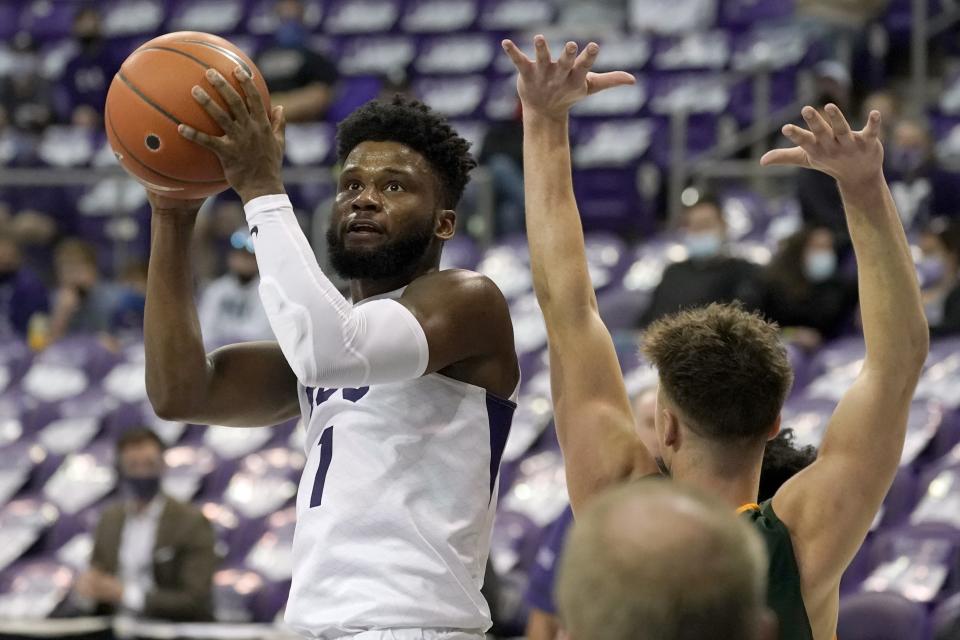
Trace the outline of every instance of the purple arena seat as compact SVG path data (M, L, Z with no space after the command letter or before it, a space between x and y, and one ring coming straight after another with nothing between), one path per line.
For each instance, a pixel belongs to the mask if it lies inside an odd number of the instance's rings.
M524 571L532 565L540 545L543 533L542 528L524 515L507 510L499 510L494 524L490 555L491 561L498 575L502 576L518 568Z
M767 21L777 21L790 18L794 13L794 0L723 0L720 20L723 25L733 27L743 27Z
M654 65L657 69L666 70L721 69L725 68L731 54L730 35L724 31L715 30L713 31L693 32L662 42L654 58Z
M807 36L801 29L788 26L769 26L763 25L738 38L735 45L731 63L735 70L746 71L763 69L776 70L799 65L807 55L810 47Z
M117 473L114 464L114 442L103 439L96 442L83 451L69 454L54 474L45 484L43 490L44 497L55 504L62 511L69 514L76 513L96 503L112 491L116 484Z
M651 32L659 34L675 34L696 31L710 28L716 22L717 0L630 0L629 22L632 29L641 32Z
M26 343L19 339L0 339L0 394L17 383L29 368L33 355Z
M69 126L55 125L47 128L44 132L39 145L38 152L41 159L46 165L63 168L85 166L89 164L95 150L95 134L90 129Z
M257 573L239 568L226 568L215 572L213 580L213 593L215 617L218 621L228 623L248 623L253 621L253 597L264 587L264 580Z
M275 0L258 0L250 11L246 26L249 33L257 35L273 34L279 23L279 19L275 11ZM305 0L303 3L305 7L304 14L304 23L311 31L315 31L321 23L324 15L324 2L320 0Z
M17 3L9 2L0 3L0 38L4 41L14 35L18 29L20 7Z
M636 84L618 87L592 96L574 106L571 112L575 117L632 117L640 113L648 98L648 88L643 77L637 79ZM610 123L619 126L620 122L615 121Z
M333 126L327 123L293 123L287 126L288 135L285 150L285 157L294 166L320 165L325 163L333 151L335 144Z
M28 31L34 38L45 39L61 37L69 35L74 15L77 9L77 4L69 2L52 2L48 0L34 0L22 3L19 23L20 30Z
M471 117L476 113L482 104L487 90L487 79L481 75L469 75L456 77L437 77L421 78L414 82L415 93L420 97L422 101L438 111L452 117Z
M265 529L266 525L264 519L246 519L241 516L230 506L216 501L200 501L199 505L204 514L213 525L216 537L216 552L223 560L226 565L240 561L259 538Z
M649 119L627 119L586 124L579 129L572 152L574 165L579 169L603 167L620 167L632 165L644 157L651 145L654 125ZM597 103L596 108L606 108ZM607 102L607 107L614 106ZM626 95L622 98L633 98Z
M953 640L960 637L960 593L953 595L938 606L934 612L931 620L932 624L933 640Z
M679 111L685 111L691 114L718 114L726 110L730 102L730 89L721 77L712 74L698 73L667 74L658 74L653 81L653 96L651 100L651 108L654 113L666 115Z
M361 34L380 33L388 31L396 24L399 16L400 4L397 0L335 0L328 5L328 12L324 19L323 27L325 32L331 34Z
M652 55L653 49L650 38L642 34L604 34L604 37L599 40L603 53L597 60L593 70L602 71L636 69L641 69L646 66Z
M196 447L187 445L170 448L165 451L164 458L167 468L163 482L164 490L176 499L183 501L191 501L200 489L205 477L212 471L216 463L216 458L211 451L203 447Z
M224 501L246 518L259 518L276 511L282 507L296 495L299 476L305 462L305 455L298 451L292 451L284 447L277 447L246 456L230 482L224 494Z
M241 429L217 426L208 428L203 439L205 445L221 459L237 459L260 449L273 437L270 427L264 427L252 429Z
M59 513L57 508L48 502L34 498L22 498L11 502L0 510L0 571L6 568L37 542L42 534L57 520Z
M468 74L485 72L499 53L497 43L488 34L469 34L447 35L427 39L422 42L414 67L417 72L423 74Z
M291 579L294 561L292 554L292 548L296 519L296 507L290 507L281 511L275 512L266 519L267 529L247 555L245 559L245 565L250 569L256 571L270 582L283 582Z
M0 581L0 618L6 619L35 620L48 618L69 593L75 573L68 567L49 559L37 559L22 562L6 571Z
M401 24L402 30L409 33L446 33L465 30L471 27L476 21L478 14L477 0L408 0Z
M132 36L139 36L144 40L161 28L165 15L165 9L163 0L109 0L101 5L104 34L113 38Z
M380 36L366 36L344 39L340 49L338 64L339 71L347 76L368 75L387 75L393 72L405 70L414 59L416 54L416 45L414 39L404 35L384 35ZM348 86L341 86L341 94L346 90Z
M928 624L926 607L894 593L860 593L845 597L841 601L837 636L846 640L926 640Z
M485 5L480 20L480 24L485 30L498 32L511 31L539 28L543 25L551 23L555 13L555 4L547 0L488 0Z
M172 5L169 11L167 22L168 31L200 31L212 33L232 33L240 23L245 13L245 8L243 0L180 0Z
M960 547L960 530L941 524L925 524L878 532L871 550L872 571L863 583L863 590L874 592L894 592L920 603L936 602L956 590L958 579L955 569Z

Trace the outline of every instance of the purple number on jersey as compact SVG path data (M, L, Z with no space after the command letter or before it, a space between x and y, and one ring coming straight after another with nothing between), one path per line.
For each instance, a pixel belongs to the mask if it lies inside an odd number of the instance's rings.
M325 481L332 458L332 448L333 426L329 426L322 433L318 445L321 449L318 470L311 495L310 508L316 507L321 505L322 498Z

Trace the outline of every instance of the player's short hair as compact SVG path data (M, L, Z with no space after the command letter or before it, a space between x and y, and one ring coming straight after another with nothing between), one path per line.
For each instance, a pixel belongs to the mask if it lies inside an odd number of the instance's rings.
M643 337L642 351L658 372L662 391L675 405L688 425L701 436L726 443L753 441L766 435L777 419L793 381L793 373L776 325L734 304L712 304L706 307L682 311L662 318L649 326Z
M689 640L707 638L733 638L749 640L758 636L766 609L767 553L760 536L726 506L672 482L648 479L619 485L592 500L578 517L567 539L558 572L557 599L561 619L572 640L633 640L640 637L661 640Z
M451 126L444 117L420 102L397 95L390 101L371 101L356 110L340 123L337 134L338 145L337 150L339 163L343 163L354 148L365 141L388 141L400 143L420 153L429 163L440 181L444 207L452 209L456 207L469 180L469 173L477 164L469 151L470 143L459 135Z
M127 448L149 442L155 444L159 449L161 453L165 451L166 445L156 432L146 427L135 427L124 431L117 440L115 448L116 460L119 461L121 455Z

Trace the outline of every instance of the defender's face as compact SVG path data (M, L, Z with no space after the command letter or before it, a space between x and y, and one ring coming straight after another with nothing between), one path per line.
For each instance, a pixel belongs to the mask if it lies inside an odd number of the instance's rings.
M426 159L417 152L397 142L367 141L357 146L348 156L339 179L330 232L346 250L372 251L388 245L432 226L439 207L439 184Z

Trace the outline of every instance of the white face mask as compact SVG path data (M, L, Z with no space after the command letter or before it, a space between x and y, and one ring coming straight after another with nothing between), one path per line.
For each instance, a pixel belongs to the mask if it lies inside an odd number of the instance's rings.
M714 232L687 232L684 239L684 244L690 259L706 259L716 257L720 252L722 248L723 240L721 236Z
M822 250L818 250L807 254L805 258L804 271L807 278L813 282L822 282L830 278L836 273L837 263L837 255L832 251Z

